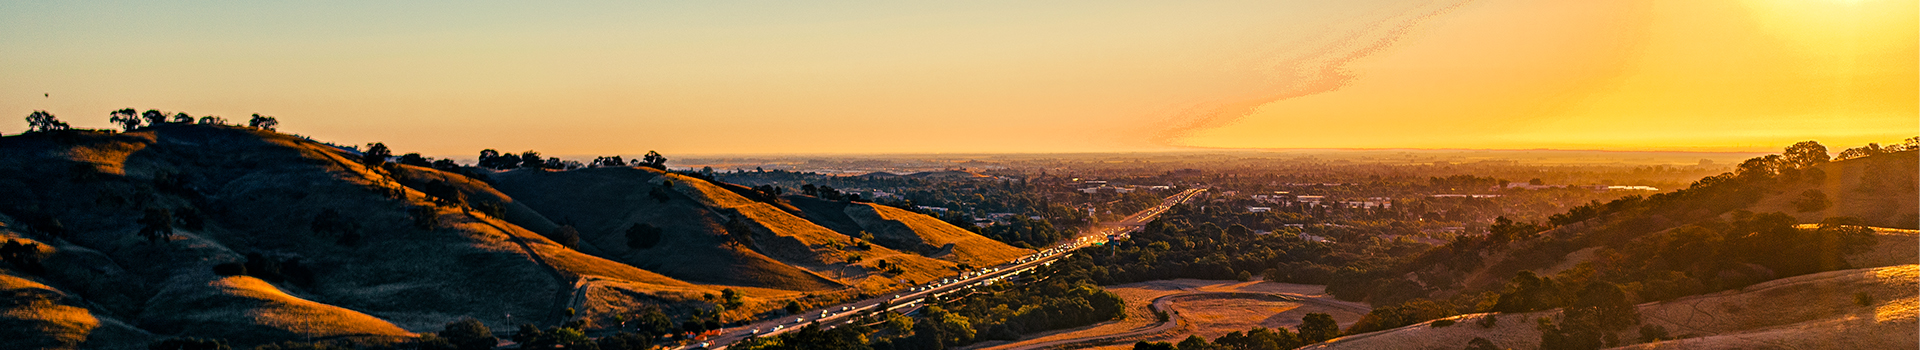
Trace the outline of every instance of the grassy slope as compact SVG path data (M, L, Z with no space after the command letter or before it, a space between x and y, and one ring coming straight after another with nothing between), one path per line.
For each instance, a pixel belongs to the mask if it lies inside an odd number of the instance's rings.
M935 256L951 261L979 266L988 266L1029 254L1031 250L1016 248L983 236L970 232L934 218L888 206L865 203L856 203L845 207L844 213L859 224L864 230L873 234L881 241L918 241L921 246L934 247Z
M690 281L723 285L748 286L793 290L826 290L838 288L839 284L805 270L789 266L757 252L727 245L722 225L726 219L723 215L682 194L670 193L671 199L663 203L647 196L659 184L662 174L659 170L643 168L596 168L562 172L518 170L493 174L501 190L514 194L530 207L564 222L571 222L582 236L582 245L596 247L600 256ZM663 228L664 237L658 245L647 249L635 249L628 246L624 231L640 222Z
M1868 225L1910 229L1920 228L1920 217L1915 214L1920 212L1920 181L1920 159L1916 159L1916 150L1829 163L1818 166L1826 174L1826 180L1816 183L1796 183L1779 186L1768 192L1766 196L1748 210L1758 213L1773 212L1788 213L1804 223L1816 223L1825 218L1846 216L1862 218ZM1829 197L1833 205L1823 210L1801 213L1793 203L1808 189L1818 189Z
M70 294L25 277L9 273L0 275L0 291L14 302L0 308L0 339L6 339L10 347L49 349L68 349L80 347L138 347L150 340L153 335L114 319L95 314L92 310L67 304L79 304L85 302L71 299Z
M0 199L0 211L53 214L73 233L51 245L76 247L50 257L49 261L96 261L86 267L49 272L55 284L85 296L95 314L132 315L141 328L174 330L159 334L192 336L205 324L207 332L240 324L281 329L288 340L396 326L415 331L429 330L459 317L476 317L496 327L506 326L508 313L514 323L557 321L558 309L581 301L571 297L577 277L594 276L638 292L667 296L639 300L647 303L672 302L715 291L563 248L512 224L440 208L441 227L430 231L413 228L406 210L427 205L419 191L403 190L404 199L386 198L375 187L393 187L393 178L353 162L334 148L288 136L237 128L193 126L165 126L132 133L78 135L63 141L41 135L0 138L0 190L18 194ZM149 309L169 307L175 300L154 297L163 291L205 299L256 299L276 295L335 306L379 318L345 317L341 323L315 326L231 313L151 313ZM205 281L213 264L243 260L242 251L297 258L317 272L314 285L272 284L272 293L256 287L180 287L181 281ZM179 229L177 240L155 244L134 236L142 208L194 209L207 218L204 229ZM323 209L335 209L360 225L360 245L336 245L337 235L312 233L306 226ZM161 172L184 177L191 193L155 188L151 179Z
M1920 198L1912 186L1920 182L1914 169L1915 152L1902 152L1894 154L1827 163L1819 166L1826 173L1826 180L1817 183L1801 182L1779 184L1765 192L1766 196L1745 210L1756 212L1785 212L1804 223L1814 223L1831 216L1852 216L1862 218L1870 224L1913 226L1902 218L1911 218L1916 210L1916 198ZM1910 267L1920 261L1914 250L1919 241L1915 230L1899 228L1873 227L1878 236L1875 247L1868 251L1846 257L1850 265L1866 268ZM1467 288L1488 289L1504 283L1512 275L1488 272L1496 262L1510 258L1506 249L1485 257L1489 263L1469 274L1462 284ZM1801 192L1810 188L1821 188L1836 205L1825 210L1813 212L1798 212L1790 201L1800 197ZM1523 265L1538 273L1549 274L1574 266L1592 256L1590 248L1576 251L1557 261L1538 261ZM1812 320L1790 327L1782 323L1773 326L1797 329L1794 334L1819 333L1817 325L1852 328L1841 329L1845 333L1864 326L1849 323L1849 316L1842 315L1835 318ZM1521 340L1537 343L1538 335L1529 321L1519 328L1506 329L1509 315L1501 315L1504 334L1497 335L1516 342ZM1404 328L1359 335L1364 337L1391 332L1410 332L1406 337L1440 336L1460 331L1458 326L1441 330L1424 330L1424 323ZM1759 332L1755 329L1720 329L1700 335L1732 335L1730 339L1746 339L1742 332ZM1451 347L1463 346L1470 336L1458 339L1448 338L1445 342L1415 344ZM1763 283L1742 290L1753 290L1757 287L1818 278L1799 276ZM1882 181L1875 191L1859 190L1863 181ZM1909 288L1904 294L1895 294L1890 298L1910 300L1917 295ZM1851 292L1832 291L1834 300L1850 298ZM1758 338L1773 339L1782 333L1760 332ZM1523 346L1482 335L1507 347ZM1359 349L1388 343L1362 342ZM1714 318L1709 313L1698 313L1696 318ZM1669 304L1700 297L1691 297L1664 303ZM1883 295L1876 300L1892 300ZM1530 315L1528 321L1541 315ZM1734 293L1730 291L1707 295Z
M848 237L789 213L769 204L752 201L706 181L678 175L668 174L674 183L674 189L707 207L731 217L746 218L748 227L754 231L755 250L788 264L826 275L835 276L841 281L867 292L889 290L903 286L896 279L907 279L918 283L953 274L954 263L877 246L868 251L857 251L834 247L848 244ZM875 265L881 259L901 267L904 272L896 276L883 275ZM865 260L854 264L846 263L847 256L860 254Z
M1915 348L1917 333L1915 288L1920 288L1920 265L1906 265L1834 271L1780 279L1732 290L1637 306L1645 322L1665 327L1671 334L1688 339L1642 344L1620 344L1632 348L1738 349L1743 348ZM1486 338L1503 348L1537 348L1540 334L1534 327L1536 318L1557 315L1557 310L1497 315L1497 326L1487 329L1475 324L1489 314L1473 314L1448 317L1459 323L1438 329L1426 322L1399 328L1345 337L1307 348L1318 349L1422 349L1463 347L1474 337ZM1865 293L1873 298L1868 306L1855 305L1854 293ZM1619 337L1629 343L1638 338L1637 329L1619 331Z
M808 220L850 237L856 237L863 231L874 236L874 243L899 251L913 252L951 262L985 266L1009 260L1032 252L1031 250L1016 248L968 231L931 217L883 205L828 201L809 196L790 195L783 197L804 213Z

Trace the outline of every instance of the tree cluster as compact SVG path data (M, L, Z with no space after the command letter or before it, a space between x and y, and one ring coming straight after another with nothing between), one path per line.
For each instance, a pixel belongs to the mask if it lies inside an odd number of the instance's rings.
M493 149L481 150L476 166L483 168L502 170L522 168L568 170L582 168L582 164L577 161L571 161L558 158L543 157L539 152L530 150L517 154L509 153L505 154Z

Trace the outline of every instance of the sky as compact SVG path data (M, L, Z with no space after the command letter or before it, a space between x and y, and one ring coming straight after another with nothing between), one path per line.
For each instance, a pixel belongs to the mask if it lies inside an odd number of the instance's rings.
M1920 6L1911 0L1347 0L1183 2L1143 1L792 2L788 1L610 2L234 2L0 1L0 112L48 111L79 127L108 128L107 112L126 107L242 119L254 113L276 116L284 131L347 144L383 142L401 152L468 157L482 149L537 150L550 155L633 154L776 154L1119 152L1222 149L1548 149L1631 151L1764 152L1815 139L1836 149L1920 135ZM23 119L3 118L0 133L24 131Z

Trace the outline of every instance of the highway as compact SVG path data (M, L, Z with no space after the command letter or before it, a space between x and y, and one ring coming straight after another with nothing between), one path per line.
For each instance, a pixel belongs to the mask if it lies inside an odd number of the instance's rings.
M1081 234L1035 253L1000 265L971 270L949 277L868 299L806 311L796 314L725 329L722 333L703 340L695 340L671 349L696 349L703 348L719 350L747 338L777 335L817 323L828 328L840 325L867 312L877 312L879 307L886 307L888 311L917 309L928 296L943 296L980 286L992 284L1051 263L1076 249L1096 244L1104 244L1110 235L1124 235L1152 220L1173 206L1187 201L1206 189L1189 189L1165 198L1159 205L1145 209L1119 221L1100 224Z

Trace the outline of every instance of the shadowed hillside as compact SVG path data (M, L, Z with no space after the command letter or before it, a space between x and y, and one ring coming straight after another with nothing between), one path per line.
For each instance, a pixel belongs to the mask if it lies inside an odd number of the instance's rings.
M438 203L390 173L403 168L366 166L341 149L277 133L237 127L165 124L125 133L67 131L0 138L0 210L9 236L30 237L41 252L32 255L33 268L10 262L17 278L50 287L24 290L56 290L52 303L14 303L5 322L34 324L52 338L112 342L112 338L76 335L95 331L128 337L223 336L241 345L291 339L338 337L393 338L433 329L460 317L474 317L500 328L512 323L557 323L567 318L562 309L589 304L663 307L670 312L684 312L683 303L717 291L562 247L545 237L460 204ZM538 216L525 211L508 217L514 221L538 223ZM596 298L630 298L629 303L605 303Z
M868 220L867 224L897 240L875 239L874 244L860 244L859 233L865 226L836 209L871 205L824 201L802 196L789 196L787 200L753 200L752 189L639 167L609 167L562 171L524 169L490 174L497 187L554 222L570 224L581 235L580 250L690 281L738 286L792 290L832 290L851 285L869 293L905 286L898 280L925 281L950 274L958 262L982 266L1009 260L1025 252L915 213L897 213L893 226L880 225L881 220ZM921 245L888 245L894 241L914 241ZM961 242L956 248L942 250L951 242ZM946 252L955 249L964 252L957 255Z

